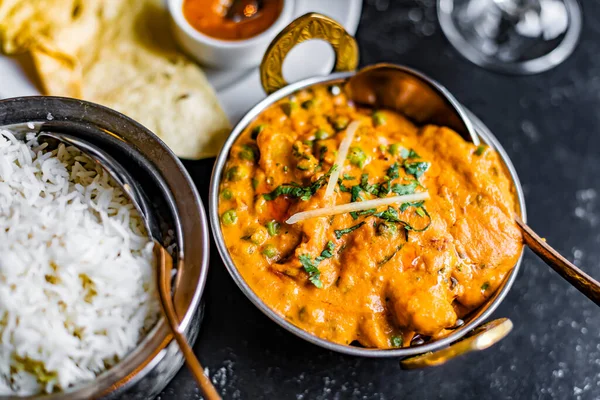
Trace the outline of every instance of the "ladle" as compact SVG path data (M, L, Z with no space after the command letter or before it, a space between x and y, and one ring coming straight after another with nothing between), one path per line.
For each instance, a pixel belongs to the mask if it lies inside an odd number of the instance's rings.
M204 370L189 344L183 335L182 329L179 324L179 318L174 307L171 291L171 273L173 265L173 260L171 256L158 239L161 237L159 226L151 211L149 203L143 193L138 190L134 180L118 161L101 149L93 144L76 136L64 133L42 131L38 135L39 141L57 141L76 148L102 167L118 185L134 206L142 218L147 232L154 242L154 251L157 261L157 275L159 294L163 310L174 337L184 356L187 365L206 398L210 400L216 400L221 398L208 377L204 374Z
M420 125L429 123L449 127L455 130L467 140L479 146L479 139L465 111L457 100L443 87L429 78L409 68L384 63L370 66L359 71L349 79L345 86L345 91L354 102L372 107L392 109L408 117ZM524 243L562 277L600 307L600 283L563 257L540 237L515 214L514 218L522 233Z

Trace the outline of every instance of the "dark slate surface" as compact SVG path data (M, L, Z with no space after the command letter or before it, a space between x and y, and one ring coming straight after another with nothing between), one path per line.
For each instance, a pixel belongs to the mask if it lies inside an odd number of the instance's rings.
M251 304L232 281L213 246L211 266L205 298L207 304L205 320L196 350L224 398L267 399L472 399L543 399L600 399L600 313L596 306L570 287L530 252L526 253L522 270L512 291L494 315L508 317L515 323L515 329L501 344L478 354L472 354L435 369L407 372L399 370L397 360L379 360L355 358L332 353L302 341L273 323ZM562 253L596 277L600 277L600 40L600 0L586 0L583 38L575 54L558 68L537 76L513 77L500 75L478 68L461 58L447 43L436 22L434 1L367 0L357 35L364 64L385 61L407 64L425 72L445 85L492 129L513 159L526 193L530 224ZM184 368L161 396L161 400L196 399L200 397L188 372ZM186 164L206 203L212 160Z

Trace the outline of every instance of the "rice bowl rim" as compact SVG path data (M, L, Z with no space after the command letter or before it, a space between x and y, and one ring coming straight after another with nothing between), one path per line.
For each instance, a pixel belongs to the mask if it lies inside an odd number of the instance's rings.
M76 99L50 96L28 96L0 100L0 129L25 128L29 122L37 126L56 122L98 133L98 139L109 145L117 143L121 150L125 149L130 157L154 177L154 183L160 191L173 217L174 226L170 227L174 232L179 251L173 255L177 271L174 287L174 297L176 306L180 311L185 308L185 313L181 325L188 335L196 316L205 285L209 266L209 235L207 219L203 204L195 185L182 163L166 145L152 132L127 116L101 105ZM122 391L139 381L158 365L167 355L166 347L172 342L172 334L162 314L157 323L131 352L116 365L100 374L96 379L58 393L17 397L21 399L32 399L56 400L103 397ZM0 400L15 398L10 396L0 396Z

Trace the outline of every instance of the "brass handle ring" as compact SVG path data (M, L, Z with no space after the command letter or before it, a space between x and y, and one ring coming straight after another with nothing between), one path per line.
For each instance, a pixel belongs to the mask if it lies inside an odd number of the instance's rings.
M292 48L298 44L310 39L321 39L327 42L333 47L336 59L333 71L340 72L354 71L357 67L359 55L356 40L336 21L326 16L316 13L308 13L293 21L276 36L267 49L260 66L261 83L266 93L270 94L288 85L283 76L282 70L284 59Z
M483 350L488 348L501 340L509 334L513 327L512 322L506 318L502 318L487 323L477 328L468 336L464 339L452 344L448 347L434 352L430 352L403 359L400 363L402 369L416 369L444 364L444 363L461 355L474 351Z

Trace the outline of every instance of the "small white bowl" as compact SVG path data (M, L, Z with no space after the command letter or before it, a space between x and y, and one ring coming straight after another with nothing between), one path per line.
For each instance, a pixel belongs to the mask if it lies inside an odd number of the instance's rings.
M294 0L283 0L283 7L277 20L265 31L253 37L247 39L234 41L222 40L211 37L198 31L188 22L183 13L183 0L168 0L168 8L171 16L173 33L176 40L183 50L193 57L199 62L207 66L222 69L246 69L256 66L260 63L265 52L272 39L291 21L294 7Z

